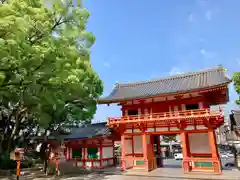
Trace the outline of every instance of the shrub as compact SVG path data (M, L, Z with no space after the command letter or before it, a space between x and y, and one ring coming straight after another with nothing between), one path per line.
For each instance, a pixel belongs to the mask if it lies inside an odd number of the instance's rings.
M9 169L15 169L17 164L16 161L10 159L9 156L2 155L0 159L0 169L8 170Z
M15 160L10 159L10 157L6 155L2 155L0 158L0 169L6 170L11 169L16 169L17 163ZM21 161L21 163L20 167L23 168L29 168L34 166L34 162L31 158L25 157L25 159Z

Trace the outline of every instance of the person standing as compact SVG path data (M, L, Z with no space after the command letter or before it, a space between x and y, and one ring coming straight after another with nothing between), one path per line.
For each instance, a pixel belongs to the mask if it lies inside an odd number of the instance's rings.
M48 164L51 152L51 149L50 144L47 144L47 146L44 152L44 173L46 173L47 175Z

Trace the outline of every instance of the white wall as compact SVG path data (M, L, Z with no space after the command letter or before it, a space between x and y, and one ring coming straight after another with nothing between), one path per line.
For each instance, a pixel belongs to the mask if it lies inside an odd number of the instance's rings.
M103 153L102 157L105 158L113 158L113 147L103 147L102 152Z
M143 152L142 149L142 136L133 136L134 146L134 153L142 153Z
M211 153L210 145L209 140L208 133L189 133L189 140L190 152L193 153Z
M130 139L125 139L125 142L126 154L132 154L132 140Z

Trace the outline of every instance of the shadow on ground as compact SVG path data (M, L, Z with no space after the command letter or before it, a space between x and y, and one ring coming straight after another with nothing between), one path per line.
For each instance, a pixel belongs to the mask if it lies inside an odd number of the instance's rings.
M229 175L225 176L199 175L194 174L189 175L183 174L182 169L177 165L168 165L169 167L160 168L155 170L148 173L138 169L138 170L135 169L124 172L120 171L120 168L116 167L109 167L104 169L84 170L76 167L74 162L69 162L61 164L60 165L61 176L52 175L47 177L43 172L40 171L40 167L33 169L23 170L23 174L20 178L20 180L149 180L147 179L154 180L158 179L161 180L207 180L211 179L232 180ZM15 175L10 177L6 177L0 178L2 180L14 180L16 179ZM240 179L240 176L233 175L236 173L230 171L228 174L235 176L234 179Z

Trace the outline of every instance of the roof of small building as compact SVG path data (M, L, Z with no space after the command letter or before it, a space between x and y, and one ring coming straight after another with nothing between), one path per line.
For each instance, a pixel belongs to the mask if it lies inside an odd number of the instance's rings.
M231 81L229 77L227 77L225 70L222 66L214 68L195 72L184 73L184 74L173 76L157 79L146 81L134 82L130 83L116 84L112 91L107 97L101 98L98 101L99 104L105 104L116 103L120 101L127 100L157 96L171 94L182 93L200 89L216 87L222 85L230 83Z
M62 139L66 140L77 139L83 139L96 137L106 135L108 135L111 131L108 126L107 127L105 122L103 123L99 123L86 125L82 127L78 127L72 128L72 129L69 135L64 135L63 134Z

